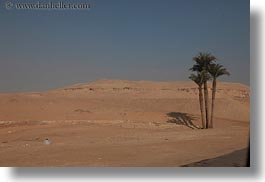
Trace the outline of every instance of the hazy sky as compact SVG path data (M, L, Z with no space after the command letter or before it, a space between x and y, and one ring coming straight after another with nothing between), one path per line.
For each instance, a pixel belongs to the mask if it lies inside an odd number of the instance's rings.
M88 82L100 79L150 80L159 81L178 81L187 80L190 73L188 69L193 65L192 57L201 51L210 52L218 57L218 61L230 70L231 76L221 80L249 84L249 64L250 50L249 29L250 18L249 9L249 0L111 0L96 0L90 11L84 10L49 11L41 10L6 10L4 1L1 1L0 16L1 27L0 32L0 92L35 91L48 90L82 82ZM13 1L11 2L33 2L29 0Z

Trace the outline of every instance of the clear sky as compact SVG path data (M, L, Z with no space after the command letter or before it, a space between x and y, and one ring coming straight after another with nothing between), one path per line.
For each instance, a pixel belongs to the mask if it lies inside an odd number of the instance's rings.
M94 81L100 79L148 80L159 81L187 81L190 73L188 70L193 64L192 58L200 51L213 53L217 58L219 62L229 69L231 76L220 79L224 81L238 82L249 85L250 43L250 19L249 0L95 0L90 10L56 10L52 11L38 10L5 10L5 1L1 1L0 16L0 92L37 91L48 90L62 87L77 83ZM14 0L11 2L33 2L29 0ZM86 2L84 1L75 1L71 2Z

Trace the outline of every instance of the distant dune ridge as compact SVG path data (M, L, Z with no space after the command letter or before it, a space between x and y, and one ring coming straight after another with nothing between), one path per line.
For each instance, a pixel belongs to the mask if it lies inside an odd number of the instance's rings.
M2 115L1 121L7 119L11 116L11 119L41 119L43 113L47 117L47 112L52 108L52 113L60 115L61 119L66 119L68 114L73 116L77 113L71 111L78 111L86 110L92 112L99 112L102 110L124 109L129 106L136 106L132 111L136 109L140 111L142 107L147 107L148 111L152 111L153 107L155 112L160 109L162 111L168 109L168 111L178 111L199 114L198 104L197 100L198 96L198 90L195 84L191 82L162 82L140 81L108 80L102 80L91 83L78 84L65 88L47 92L34 93L6 94L0 95L1 99L0 103L2 107L1 113L7 113ZM249 87L238 83L223 83L218 83L216 117L227 118L237 120L249 120ZM151 105L138 106L144 100ZM78 116L77 119L85 119L89 116ZM115 99L115 104L111 102ZM105 101L101 101L101 99L106 99ZM126 102L130 99L130 103ZM162 104L164 108L160 108ZM95 102L96 99L100 102ZM91 101L86 99L92 99Z
M1 113L0 120L22 120L65 119L122 119L117 115L117 111L126 113L139 114L139 112L171 112L175 111L193 114L199 114L198 91L196 84L192 82L163 82L141 81L111 80L100 80L95 82L79 84L47 92L26 93L4 94L0 94L0 111ZM249 121L249 100L250 90L248 86L238 83L234 83L218 82L216 98L216 112L215 117L226 118L236 120ZM110 112L106 118L104 115Z
M84 94L93 93L93 91L97 91L99 93L106 93L104 94L111 93L109 94L116 93L125 93L129 96L132 94L136 94L140 97L144 97L148 96L148 98L182 98L192 98L197 97L198 93L197 85L192 82L163 82L141 81L137 81L115 80L100 80L95 82L83 84L79 84L57 90L58 91L80 91L79 94ZM217 98L225 98L229 97L234 98L234 97L243 98L249 98L249 87L245 85L238 83L218 82ZM209 91L211 91L210 85L209 83Z

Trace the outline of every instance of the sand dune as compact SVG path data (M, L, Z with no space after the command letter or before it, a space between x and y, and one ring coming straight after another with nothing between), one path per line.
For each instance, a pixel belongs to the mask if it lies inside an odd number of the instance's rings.
M101 80L95 82L75 85L47 92L35 92L6 94L0 94L0 148L0 166L82 166L86 165L93 166L178 166L228 153L246 147L248 142L250 106L249 99L250 91L249 87L238 83L218 83L218 88L216 98L215 123L215 129L209 130L195 130L185 126L185 122L191 122L195 127L200 125L199 113L198 92L196 85L192 82L162 82L140 81L110 80ZM44 146L42 142L45 138L50 138L54 142L49 146ZM188 121L182 120L185 115Z

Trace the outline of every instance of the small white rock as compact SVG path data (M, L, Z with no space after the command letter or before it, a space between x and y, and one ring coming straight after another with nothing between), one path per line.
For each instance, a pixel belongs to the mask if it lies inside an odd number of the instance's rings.
M46 145L50 145L51 143L51 142L48 138L46 139L45 139L43 143Z

